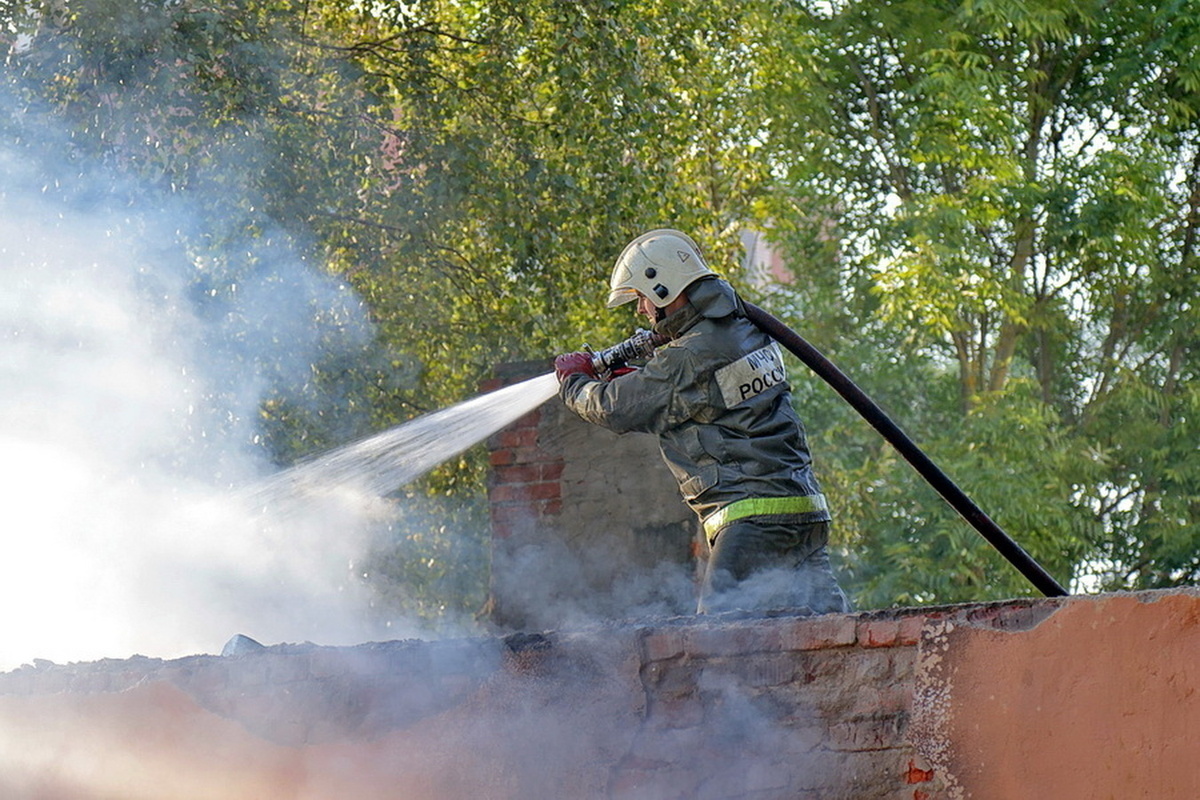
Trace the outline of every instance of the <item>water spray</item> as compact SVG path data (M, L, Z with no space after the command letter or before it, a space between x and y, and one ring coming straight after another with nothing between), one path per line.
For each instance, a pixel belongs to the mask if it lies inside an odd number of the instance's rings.
M266 507L309 494L348 490L366 497L383 497L420 477L436 466L463 452L544 403L557 393L558 383L552 371L419 417L299 463L249 488L246 495L255 506Z
M248 495L256 506L270 506L314 491L325 492L347 488L372 496L384 496L427 472L435 466L460 453L552 398L558 386L554 373L547 373L426 415L307 460L249 488ZM608 379L634 360L651 358L656 348L669 340L667 336L640 328L626 340L595 353L585 345L597 376Z
M420 418L290 469L257 490L261 500L282 490L292 492L301 484L355 483L381 495L421 475L431 467L466 449L554 396L558 384L552 372ZM882 435L952 507L1046 596L1062 596L1068 593L1054 578L977 506L859 387L803 338L761 308L743 301L748 319L791 352L833 388ZM634 360L648 359L669 337L640 327L626 340L597 352L584 345L596 376L608 380Z

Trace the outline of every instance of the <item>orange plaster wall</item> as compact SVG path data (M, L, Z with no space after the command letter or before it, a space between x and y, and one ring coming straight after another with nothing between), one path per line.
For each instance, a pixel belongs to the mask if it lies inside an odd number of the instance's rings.
M1158 800L1196 800L1200 789L1200 594L1188 592L1100 596L1070 599L1024 631L948 619L928 622L921 641L913 730L918 745L947 784L947 796L973 798L1045 798L1089 800L1143 797Z

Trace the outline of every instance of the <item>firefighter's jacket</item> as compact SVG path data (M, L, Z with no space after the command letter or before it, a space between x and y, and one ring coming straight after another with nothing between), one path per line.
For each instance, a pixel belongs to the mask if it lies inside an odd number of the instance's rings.
M745 317L744 306L728 282L713 276L690 285L687 304L654 326L670 338L641 369L605 382L578 372L566 377L559 389L566 405L583 419L620 433L635 431L657 434L663 457L677 480L684 499L701 519L710 540L732 519L767 514L808 522L828 521L830 516L813 471L804 427L793 409L780 346Z

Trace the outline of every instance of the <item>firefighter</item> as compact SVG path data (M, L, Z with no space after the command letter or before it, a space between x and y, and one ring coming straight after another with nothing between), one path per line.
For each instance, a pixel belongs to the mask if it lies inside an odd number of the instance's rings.
M607 306L613 308L632 301L666 340L642 368L605 380L598 378L590 354L579 352L560 355L554 360L561 399L579 417L619 433L638 431L656 434L664 460L676 479L684 500L699 517L710 548L698 604L698 613L791 608L823 613L850 611L850 604L833 575L826 549L831 516L813 471L804 427L794 410L779 345L745 318L744 307L732 287L710 269L695 242L683 232L663 228L640 235L625 247L613 269Z

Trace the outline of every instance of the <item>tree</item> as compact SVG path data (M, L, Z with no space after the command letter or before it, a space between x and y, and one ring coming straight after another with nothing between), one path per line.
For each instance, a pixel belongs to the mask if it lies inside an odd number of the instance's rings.
M963 487L1061 581L1083 588L1166 586L1197 579L1197 297L1196 224L1200 220L1199 27L1194 3L871 0L716 0L472 0L366 4L279 0L188 0L178 3L75 0L0 6L9 53L5 73L28 111L46 107L70 126L62 157L46 162L65 173L94 157L173 194L200 196L209 212L177 243L215 264L195 284L219 302L234 275L255 267L243 245L285 235L357 290L374 325L373 336L315 365L305 386L278 387L261 410L272 450L281 463L465 398L503 361L547 362L554 353L622 338L634 324L623 314L598 314L611 261L634 234L664 224L689 230L732 281L836 358ZM848 560L849 583L861 605L972 600L1030 590L841 401L801 375L794 381ZM481 519L482 458L477 450L445 466L418 488L451 519ZM391 535L421 556L382 559L380 571L428 587L455 547L422 521ZM740 271L740 232L763 229L796 270L796 281L761 298ZM437 610L433 587L403 601ZM12 138L30 142L15 114L4 123Z
M366 298L386 340L421 365L420 385L391 406L398 417L428 411L471 394L497 363L533 359L548 368L551 355L580 347L584 335L600 345L627 336L634 320L624 314L599 314L610 265L625 242L640 230L670 224L693 229L719 258L735 257L738 228L765 172L730 126L740 120L736 87L744 56L737 52L736 6L724 3L425 2L347 10L332 4L322 10L321 23L341 37L336 47L362 71L387 128L357 209L328 222L315 221L325 240L342 242L336 261ZM475 451L434 474L430 486L452 508L465 496L478 498L485 466Z
M354 197L368 152L361 142L377 129L366 115L370 100L345 62L325 57L308 36L300 3L245 0L170 3L84 0L68 3L22 4L10 12L9 27L18 33L4 63L14 110L5 129L7 143L20 147L69 202L128 208L132 214L158 214L177 205L175 240L160 245L193 265L186 279L199 313L225 314L238 307L237 288L279 266L270 252L286 250L300 261L323 261L325 244L313 236L311 210L337 206ZM364 431L371 392L411 382L411 368L368 336L353 344L331 340L352 322L313 318L312 325L329 331L329 362L315 365L305 393L273 362L246 364L275 394L266 409L273 436L267 442L277 458L285 462Z
M737 229L764 171L757 162L740 156L745 148L735 129L738 95L728 88L741 66L735 57L738 25L728 25L731 4L598 2L543 2L412 3L336 15L329 20L352 35L342 47L363 68L392 122L379 162L384 174L368 185L353 240L358 244L347 267L394 340L418 344L426 397L438 402L464 394L498 361L540 358L577 346L580 330L615 338L628 332L628 318L595 318L611 262L634 232L669 222L693 229L721 258L734 255Z
M834 229L836 267L817 268L820 289L836 284L840 301L831 308L827 297L812 303L827 341L857 338L844 352L865 372L891 376L883 396L917 426L918 437L1062 581L1090 587L1105 573L1108 586L1166 585L1196 578L1179 556L1196 545L1194 448L1178 445L1195 431L1194 395L1181 385L1196 369L1195 264L1190 253L1194 226L1195 24L1188 4L985 2L949 4L893 3L776 4L773 12L784 19L763 63L763 103L782 110L766 118L771 156L785 177L773 202L779 242L805 267L819 228ZM836 479L856 499L851 540L864 553L855 568L868 603L910 599L953 600L1021 591L982 550L963 539L961 525L890 469L891 457L854 437L868 457L851 458ZM1145 420L1133 437L1123 415ZM1163 474L1178 476L1164 492ZM895 381L898 363L909 375Z
M195 277L206 291L223 294L243 264L216 256L222 246L260 239L279 226L307 243L309 252L361 292L379 337L366 348L318 363L304 387L280 387L263 407L267 438L281 463L472 395L497 362L549 356L579 346L581 337L622 338L633 325L622 313L596 317L611 262L627 238L648 227L671 224L694 230L717 257L736 257L737 228L764 172L735 130L744 64L736 5L720 3L421 3L367 6L248 1L122 4L83 0L41 10L22 25L34 38L15 53L28 96L50 104L72 127L78 157L99 157L170 192L203 194L212 211L187 243L218 267ZM479 503L483 466L477 451L444 466L426 486L462 519L464 498Z
M347 216L357 201L364 172L384 135L360 75L342 54L316 39L300 4L248 0L116 3L103 0L8 6L0 30L8 31L0 123L4 156L17 152L41 191L82 215L96 210L139 232L143 252L129 252L130 269L148 292L168 292L181 317L201 320L203 360L223 363L194 415L190 460L207 461L214 479L247 480L248 475L221 476L221 451L236 436L282 465L369 432L379 421L381 405L417 383L412 360L373 334L358 303L321 275L327 255L344 245L314 227L314 216ZM478 569L470 572L480 596Z

